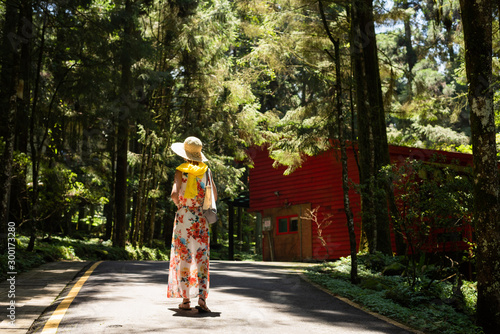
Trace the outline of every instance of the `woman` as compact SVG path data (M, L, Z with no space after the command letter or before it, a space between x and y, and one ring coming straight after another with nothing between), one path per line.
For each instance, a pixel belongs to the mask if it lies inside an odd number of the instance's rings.
M202 152L202 143L197 137L187 137L183 143L175 143L170 147L176 154L184 158L186 162L177 167L171 197L178 208L174 224L170 259L169 278L167 292L167 298L184 298L179 308L183 310L190 310L190 299L198 296L198 304L196 308L200 312L210 312L206 302L209 286L209 227L202 210L206 187L208 166L203 162L208 161ZM214 198L217 199L217 191L210 175L210 182L214 191Z

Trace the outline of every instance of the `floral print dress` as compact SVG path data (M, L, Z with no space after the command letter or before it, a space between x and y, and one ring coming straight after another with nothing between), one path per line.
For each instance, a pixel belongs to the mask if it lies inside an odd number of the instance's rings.
M167 295L168 298L194 298L200 296L205 299L207 298L209 286L209 227L202 210L205 193L206 173L200 179L196 178L198 193L194 198L190 199L184 198L188 175L187 173L182 173L182 184L179 193L179 200L180 206L176 214L173 231L168 282Z

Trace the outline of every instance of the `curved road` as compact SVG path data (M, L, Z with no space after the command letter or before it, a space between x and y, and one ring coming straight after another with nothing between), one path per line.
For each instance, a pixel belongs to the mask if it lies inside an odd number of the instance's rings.
M213 312L209 314L199 314L196 310L184 311L177 309L180 299L166 299L166 289L168 277L168 262L109 261L100 263L87 279L65 313L56 333L253 333L360 333L410 333L353 307L310 285L293 272L292 264L280 264L253 262L211 262L211 285L207 303ZM42 333L43 327L63 298L83 274L84 270L63 292L57 303L48 308L28 333ZM197 305L194 299L192 306Z

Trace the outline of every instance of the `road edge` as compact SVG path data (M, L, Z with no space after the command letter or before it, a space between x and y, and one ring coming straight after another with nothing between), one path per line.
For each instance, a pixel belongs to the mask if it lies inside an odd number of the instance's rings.
M50 317L52 313L56 310L60 303L64 300L71 290L71 289L75 284L85 273L89 268L98 261L85 261L86 263L67 283L61 290L58 295L54 299L52 303L45 308L33 322L26 333L27 334L41 333L46 323Z
M313 281L308 278L305 274L301 272L295 273L303 280L318 289L328 294L345 303L377 318L388 323L410 332L416 334L425 334L423 331L417 330L388 317L375 312L371 311L367 309L361 305L350 300L346 298L333 293L324 287Z

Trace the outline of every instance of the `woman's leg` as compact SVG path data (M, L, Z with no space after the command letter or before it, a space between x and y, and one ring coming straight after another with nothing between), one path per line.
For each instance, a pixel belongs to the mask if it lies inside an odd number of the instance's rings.
M198 305L196 306L196 310L197 308L199 312L211 312L211 311L208 307L206 303L206 301L203 295L201 294L200 293L198 301Z
M188 298L183 298L183 302L179 305L179 309L191 310L189 309L191 309L190 304L190 299Z

